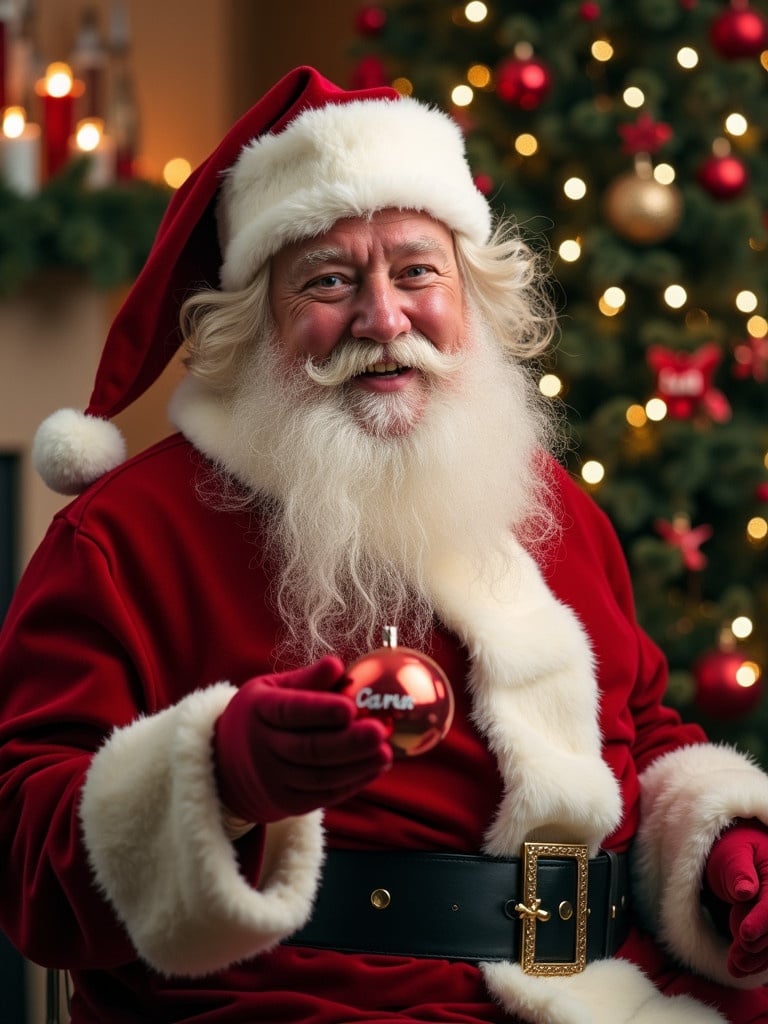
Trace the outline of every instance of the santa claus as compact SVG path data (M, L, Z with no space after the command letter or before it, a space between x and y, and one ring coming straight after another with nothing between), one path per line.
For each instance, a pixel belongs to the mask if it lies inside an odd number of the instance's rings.
M89 409L58 411L42 426L35 441L35 462L52 487L80 495L57 516L19 585L0 640L2 874L0 924L27 957L73 975L72 1021L327 1024L502 1024L694 1024L768 1021L768 779L741 752L709 744L701 730L664 707L665 659L637 625L625 561L607 520L556 463L557 426L528 369L553 337L554 315L539 263L510 221L496 224L468 169L461 133L448 116L386 89L346 93L304 67L287 76L244 116L173 199L150 257L108 336ZM343 689L347 664L377 644L384 623L398 625L403 643L430 654L452 683L456 710L445 739L418 757L394 757L387 723L363 715ZM150 386L182 342L188 370L170 408L177 433L127 462L111 418Z

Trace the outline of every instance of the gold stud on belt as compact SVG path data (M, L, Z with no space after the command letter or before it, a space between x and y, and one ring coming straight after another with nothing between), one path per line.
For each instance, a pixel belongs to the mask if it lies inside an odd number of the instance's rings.
M391 895L389 891L383 888L376 888L371 892L370 901L373 907L378 910L386 909L391 904Z
M522 935L520 959L521 967L526 974L549 976L571 975L583 971L586 965L588 899L588 849L586 845L575 844L523 843L523 885L522 900L514 907L522 922ZM563 901L558 908L561 919L568 920L575 912L575 955L573 961L557 962L545 962L536 959L536 931L539 924L544 925L551 919L551 913L541 905L543 901L537 895L539 858L567 858L576 860L577 874L575 898L571 907L567 905L568 901Z

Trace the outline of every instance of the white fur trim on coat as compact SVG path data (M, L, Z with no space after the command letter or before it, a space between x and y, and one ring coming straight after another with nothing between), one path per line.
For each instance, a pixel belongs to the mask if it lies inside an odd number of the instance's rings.
M81 805L81 818L88 852L97 882L125 925L139 955L162 974L202 975L267 950L304 924L310 913L323 856L321 812L270 825L264 866L257 890L240 873L234 848L224 832L214 779L211 749L214 722L237 690L226 683L187 695L179 704L116 731L94 758L86 778Z
M728 941L716 931L700 900L702 877L712 844L735 817L758 818L768 825L768 778L746 755L727 747L704 744L673 751L655 761L641 776L641 822L635 845L633 893L637 909L645 918L645 923L677 958L697 972L732 987L751 988L768 983L768 971L743 979L736 979L727 972Z
M224 256L220 282L227 291L242 288L252 281L259 267L287 242L323 234L339 219L365 215L387 208L424 211L454 230L481 244L490 233L491 217L489 205L475 186L466 158L461 130L452 118L409 97L398 100L353 101L305 111L279 133L262 135L245 148L225 178L218 209L221 248Z
M496 818L486 837L485 852L497 855L517 856L524 840L586 843L594 856L604 838L617 827L621 814L619 785L601 756L601 739L598 724L598 692L591 650L585 631L571 609L557 600L547 587L534 561L510 535L507 566L488 582L480 582L470 565L444 551L430 566L429 583L440 617L466 644L472 659L470 681L475 719L496 755L504 782L504 795Z

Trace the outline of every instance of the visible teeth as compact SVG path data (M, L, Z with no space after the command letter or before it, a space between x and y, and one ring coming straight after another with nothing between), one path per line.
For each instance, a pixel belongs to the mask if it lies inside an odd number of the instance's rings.
M399 368L397 363L393 362L378 362L367 366L365 372L368 373L388 373L396 371Z

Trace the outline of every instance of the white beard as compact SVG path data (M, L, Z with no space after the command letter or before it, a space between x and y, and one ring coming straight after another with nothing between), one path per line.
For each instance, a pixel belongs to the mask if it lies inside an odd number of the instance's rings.
M417 335L398 356L389 345L386 356L404 365L423 366L418 410L395 393L374 395L335 380L359 372L382 347L370 345L339 370L326 364L287 371L274 338L256 347L238 382L230 410L238 450L247 452L248 480L239 471L238 482L248 487L248 500L269 498L268 552L278 571L275 596L286 631L286 654L308 660L329 649L355 655L378 645L383 624L397 625L401 644L425 649L434 614L423 571L427 552L452 548L469 558L481 577L498 570L501 540L511 528L530 546L554 530L554 513L546 504L545 460L536 457L549 446L553 420L526 372L507 357L483 328L476 328L461 356L443 356ZM343 361L362 344L349 339L335 348Z

